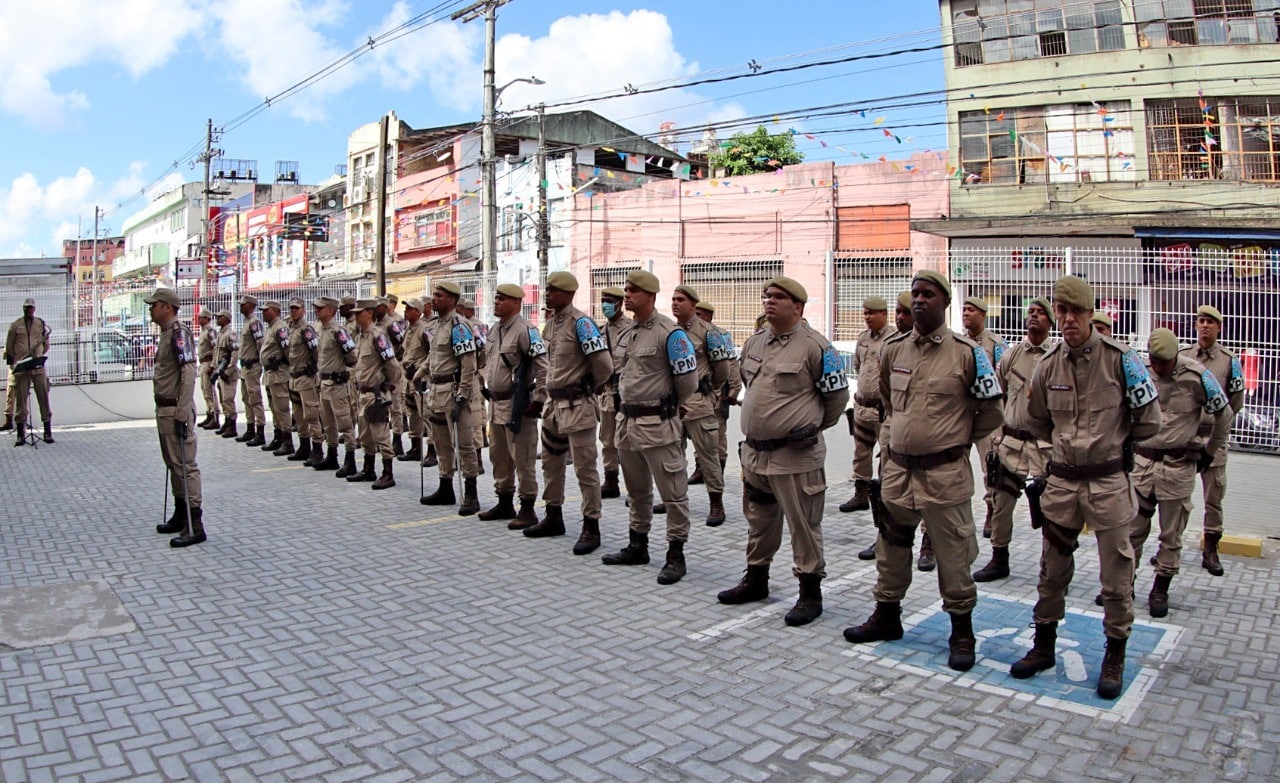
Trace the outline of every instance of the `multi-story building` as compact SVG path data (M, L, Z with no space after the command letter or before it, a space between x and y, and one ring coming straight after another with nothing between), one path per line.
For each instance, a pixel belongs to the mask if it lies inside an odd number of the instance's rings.
M113 262L124 253L125 241L123 236L115 237L99 237L96 244L92 238L69 239L63 240L63 257L70 260L73 278L81 283L94 282L110 282L113 278Z

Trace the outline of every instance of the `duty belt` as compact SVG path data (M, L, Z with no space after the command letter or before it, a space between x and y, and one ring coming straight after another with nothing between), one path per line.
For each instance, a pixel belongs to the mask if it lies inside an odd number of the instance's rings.
M910 470L928 470L957 460L965 456L968 451L968 446L955 446L945 450L919 455L908 455L889 450L889 457L896 464Z
M177 398L157 396L159 395L153 397L156 405L162 407L175 407L179 404Z
M350 376L348 372L335 372L333 373L321 373L321 379L332 381L339 383L346 383L349 379Z
M1105 477L1124 471L1124 458L1116 458L1096 465L1079 466L1050 462L1047 470L1050 475L1059 478L1080 481Z
M1167 448L1153 448L1138 444L1134 444L1134 452L1154 461L1160 461L1167 457L1175 459L1185 459L1194 458L1200 450L1198 446L1187 446Z
M1027 430L1019 429L1008 426L1003 426L1002 431L1003 435L1025 441L1032 441L1037 440L1036 436L1031 432Z
M294 372L290 372L289 374L291 378L299 378L307 376L314 375L314 371L309 366L300 371Z
M588 391L581 386L571 386L573 387L553 388L548 389L549 398L560 400L573 400L588 396ZM655 414L639 414L642 415L657 415Z
M855 404L866 407L877 407L882 404L878 395L874 396L858 394L854 394L854 400Z
M510 391L490 391L490 399L496 401L504 401L511 400L514 394Z
M257 359L241 359L240 362L242 369L248 369L252 367L259 362Z
M430 377L432 384L442 384L455 382L460 379L460 375L456 373L449 374L431 375Z
M756 451L770 451L786 447L791 443L790 438L766 439L761 439L745 438L745 443Z
M621 411L626 417L633 418L647 416L659 416L665 419L673 418L671 415L664 415L664 410L662 406L658 405L633 405L624 403L621 407Z

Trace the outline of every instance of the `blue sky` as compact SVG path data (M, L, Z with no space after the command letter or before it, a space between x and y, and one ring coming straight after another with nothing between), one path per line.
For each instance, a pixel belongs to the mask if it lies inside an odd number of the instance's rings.
M0 5L0 144L6 152L0 165L0 257L59 255L61 238L76 238L78 219L89 237L95 204L103 207L112 233L147 201L143 191L158 182L195 181L202 173L185 161L203 139L206 119L223 126L398 24L442 6L451 11L466 4L399 0L227 0L212 5L185 0L42 0ZM501 108L515 111L535 102L614 94L624 89L745 73L750 60L768 69L937 44L939 22L938 3L912 0L879 7L861 0L815 0L794 5L776 2L624 2L620 0L513 0L499 11L497 83L533 74L547 82L541 88L517 84L503 93ZM278 160L298 161L304 183L322 182L345 160L347 134L391 110L415 128L478 119L481 106L483 22L443 22L427 25L375 47L345 67L229 130L220 144L230 158L257 160L266 175ZM589 107L641 133L654 136L663 121L688 129L703 123L834 104L865 102L868 114L765 122L778 132L792 127L815 138L796 137L808 160L857 161L945 147L941 105L877 108L875 99L942 89L941 52L928 51L587 103Z

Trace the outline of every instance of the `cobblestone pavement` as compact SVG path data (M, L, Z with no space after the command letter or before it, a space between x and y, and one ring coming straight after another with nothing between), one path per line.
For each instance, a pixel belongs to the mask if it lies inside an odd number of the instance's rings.
M0 649L0 779L7 781L274 781L567 780L1199 781L1276 779L1280 717L1280 653L1274 541L1261 561L1226 557L1227 577L1214 579L1197 566L1195 516L1184 574L1174 581L1171 615L1157 625L1139 608L1122 699L1110 704L1091 696L1103 637L1092 600L1098 580L1092 540L1083 539L1056 671L1018 684L1005 673L1028 643L1039 542L1020 518L1010 579L983 587L975 624L981 638L979 666L962 676L945 669L946 627L932 574L919 574L903 612L914 626L903 641L855 649L840 634L870 612L874 566L854 557L872 538L869 516L835 511L851 491L846 433L833 430L828 492L826 614L810 627L786 628L781 617L797 595L786 546L774 567L770 601L738 607L719 606L714 594L736 582L744 566L738 468L729 464L730 522L715 530L699 524L708 506L704 489L690 488L695 525L688 549L690 575L674 587L655 584L663 547L647 567L609 567L569 552L575 535L532 541L497 524L418 505L418 471L396 463L398 487L378 493L202 433L198 457L205 479L207 544L175 552L152 529L162 519L163 471L151 422L59 430L57 445L0 450L0 593L66 583L106 584L133 622L42 646ZM1265 498L1247 511L1273 525L1275 463L1261 457L1234 461L1233 483ZM604 553L626 542L624 501L605 501ZM1137 585L1140 600L1149 588L1150 568L1142 568ZM480 478L482 504L494 499L488 477Z

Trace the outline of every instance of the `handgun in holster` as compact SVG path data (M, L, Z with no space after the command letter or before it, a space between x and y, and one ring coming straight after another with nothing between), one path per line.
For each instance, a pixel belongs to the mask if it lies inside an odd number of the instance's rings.
M997 454L996 450L993 446L985 455L985 486L990 489L998 489L1000 481L1002 466Z
M873 524L881 535L885 535L887 530L888 513L883 504L881 479L873 478L868 483L868 497Z
M1135 468L1135 454L1134 441L1131 437L1124 440L1122 450L1123 468L1125 473L1132 473Z
M793 449L799 449L808 448L818 444L819 438L819 426L815 424L810 424L795 429L790 432L787 437L789 447Z
M844 415L847 421L849 433L851 437L855 436L855 426L856 416L854 408L849 408L844 411Z
M660 416L664 419L676 418L680 410L677 396L674 390L659 400L659 405L661 412Z
M718 407L717 411L720 418L727 419L729 415L731 404L729 397L729 384L726 382L722 384L718 400Z
M1061 553L1071 555L1078 546L1078 542L1069 542L1062 534L1059 527L1046 518L1043 512L1041 501L1042 496L1047 486L1047 482L1044 477L1034 476L1027 479L1025 489L1030 513L1032 528L1040 530L1047 541L1051 545Z

